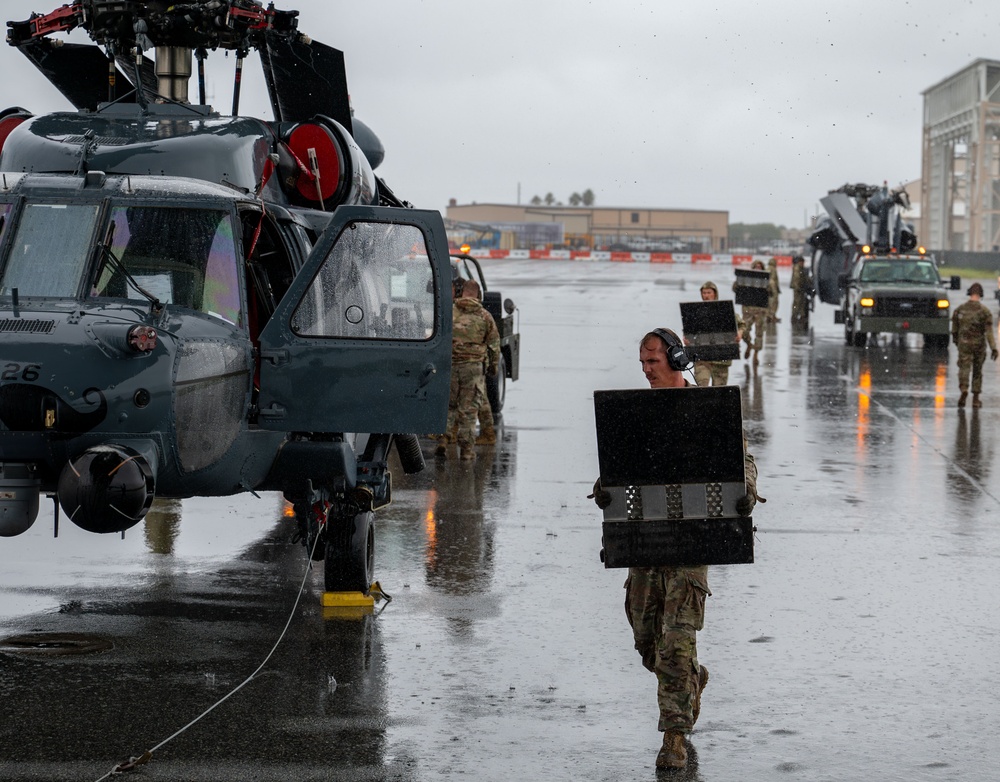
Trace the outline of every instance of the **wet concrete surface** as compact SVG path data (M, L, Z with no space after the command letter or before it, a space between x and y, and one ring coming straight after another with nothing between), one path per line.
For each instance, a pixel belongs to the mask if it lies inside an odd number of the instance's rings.
M678 302L697 300L699 284L709 277L728 290L730 268L534 262L487 263L488 282L520 306L521 380L509 386L501 442L471 463L434 459L432 441L424 440L428 468L417 476L394 475L395 501L377 521L377 575L393 599L379 616L326 617L318 604L323 572L315 568L285 639L259 677L161 750L130 777L159 780L658 779L652 764L659 744L654 678L640 665L622 609L624 573L600 565L600 514L586 496L597 473L592 390L645 386L637 361L638 338L653 326L679 327ZM706 628L699 636L700 660L712 670L687 770L658 778L697 780L995 780L1000 611L996 604L1000 552L997 426L1000 416L1000 372L987 361L983 409L958 411L955 353L924 351L917 336L858 349L846 347L831 306L819 305L810 332L792 333L787 289L757 370L735 361L729 379L743 388L744 422L760 471L755 564L711 568ZM92 536L65 524L53 541L46 511L28 534L0 542L0 638L31 633L81 633L113 641L114 649L94 654L40 655L0 649L0 780L97 780L120 761L164 741L256 669L282 631L307 566L301 546L291 545L279 498L249 496L169 504L124 539Z

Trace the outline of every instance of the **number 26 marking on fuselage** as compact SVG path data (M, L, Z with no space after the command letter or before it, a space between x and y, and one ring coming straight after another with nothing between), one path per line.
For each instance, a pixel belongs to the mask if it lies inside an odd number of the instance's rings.
M39 378L41 364L30 364L24 365L13 363L8 363L3 365L3 370L0 374L0 381L14 381L21 380L27 382L33 382Z

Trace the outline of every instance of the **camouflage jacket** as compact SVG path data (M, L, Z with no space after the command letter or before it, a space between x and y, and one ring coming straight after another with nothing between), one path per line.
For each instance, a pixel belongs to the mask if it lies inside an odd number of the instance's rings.
M456 300L453 305L453 327L452 360L455 364L478 362L486 364L491 373L497 371L500 352L499 333L492 317L477 299L463 297Z
M780 293L780 289L777 268L773 266L769 268L768 291L770 297L777 297Z
M799 293L808 293L810 285L809 275L802 263L793 264L791 278L789 287L793 291Z
M952 315L952 334L958 346L973 349L981 348L985 337L991 349L996 349L996 342L992 324L992 316L990 310L979 301L970 300L957 308Z

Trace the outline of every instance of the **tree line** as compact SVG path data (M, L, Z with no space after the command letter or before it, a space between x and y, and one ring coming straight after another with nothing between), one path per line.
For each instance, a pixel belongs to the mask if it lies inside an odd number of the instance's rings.
M595 196L593 191L589 188L582 193L574 192L569 196L568 200L569 206L593 206L595 202ZM530 205L562 206L563 202L556 199L553 193L549 192L543 197L535 194L530 201Z
M748 224L742 223L730 223L728 229L728 238L731 246L751 242L765 242L778 240L782 238L785 227L769 223Z

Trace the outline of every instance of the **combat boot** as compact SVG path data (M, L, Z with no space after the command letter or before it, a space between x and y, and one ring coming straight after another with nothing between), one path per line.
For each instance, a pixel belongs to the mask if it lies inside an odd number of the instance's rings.
M982 403L980 399L980 393L973 393L973 397L972 406L974 408L982 408Z
M460 459L463 461L470 461L476 459L476 454L473 445L461 445L460 450Z
M444 434L439 437L437 446L434 454L439 457L445 457L447 454L447 447L449 443L449 438L447 434Z
M966 404L968 393L966 390L962 390L957 404L958 408L964 408Z
M692 725L696 724L700 714L701 701L702 693L709 679L709 670L704 666L700 666L699 677L698 690L693 703L692 712L693 718Z
M495 428L491 426L489 427L483 427L480 433L475 440L475 445L492 445L496 444L497 440Z
M678 731L665 731L663 739L663 744L656 758L655 765L656 769L680 769L685 767L687 763L687 753L684 744L684 734Z

